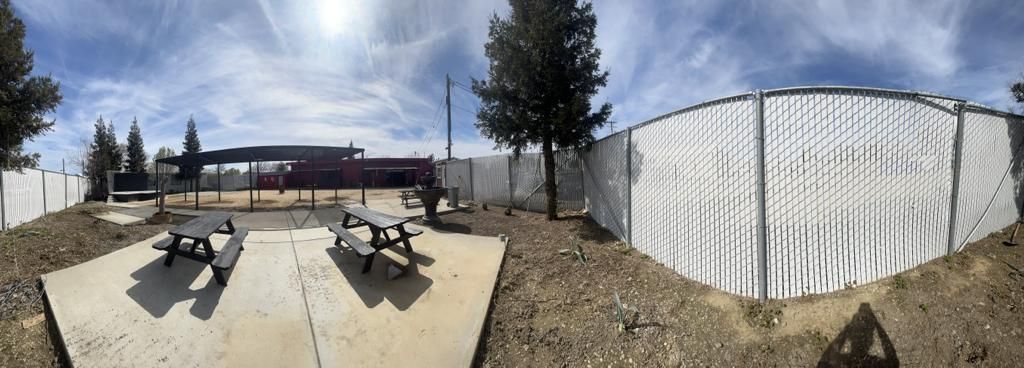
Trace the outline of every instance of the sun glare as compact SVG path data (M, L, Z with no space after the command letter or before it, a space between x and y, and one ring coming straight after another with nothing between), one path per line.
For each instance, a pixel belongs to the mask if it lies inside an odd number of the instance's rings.
M341 34L351 30L353 17L357 5L355 1L345 0L321 0L319 8L319 18L321 30L329 36L333 36Z

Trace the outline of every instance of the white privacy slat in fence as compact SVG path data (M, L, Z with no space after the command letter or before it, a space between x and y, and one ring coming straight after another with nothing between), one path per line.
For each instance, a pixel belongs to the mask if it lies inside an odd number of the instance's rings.
M961 176L955 245L959 246L977 240L1014 222L1019 217L1021 201L1022 163L1022 145L1024 141L1024 122L977 109L967 109L964 114L963 153L961 163Z
M44 214L42 176L42 172L37 170L25 170L21 173L3 171L4 221L8 229L39 217Z
M755 261L756 257L754 176L755 168L753 121L753 103L748 97L742 97L711 104L705 107L668 116L632 130L632 246L687 277L740 295L753 296L756 290Z
M44 177L45 187L45 207L46 213L50 213L62 210L67 207L64 196L66 191L65 190L64 174L41 171L41 175Z
M491 156L474 158L472 160L473 201L482 202L499 205L507 205L510 197L509 192L509 182L508 165L509 161L506 155Z
M583 154L584 194L586 198L586 207L591 217L599 224L623 240L628 240L628 202L629 180L627 156L628 144L628 136L626 132L621 132L595 143L588 152Z
M950 208L952 152L956 115L951 102L929 101L907 95L856 91L824 90L820 91L798 91L766 95L764 103L768 272L769 297L782 298L837 290L849 285L863 284L904 270L945 253Z
M2 187L3 202L2 211L3 224L2 228L6 230L41 217L46 213L50 213L62 210L84 200L88 185L87 181L78 176L70 175L54 172L46 172L34 169L24 169L21 173L13 171L2 171L3 178ZM65 175L68 179L65 186Z

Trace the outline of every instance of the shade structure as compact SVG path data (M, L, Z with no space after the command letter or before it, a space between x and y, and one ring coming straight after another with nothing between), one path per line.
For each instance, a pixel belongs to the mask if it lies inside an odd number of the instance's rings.
M261 146L243 147L193 153L185 153L181 155L157 159L156 162L183 167L199 167L207 165L268 161L294 161L308 159L315 156L318 160L337 160L353 157L365 151L361 148L324 146L278 145L276 146Z
M209 165L218 165L232 163L248 163L250 175L252 171L251 162L274 161L327 160L339 160L359 156L365 158L365 150L361 148L324 146L288 145L276 145L274 146L261 146L243 147L193 153L185 153L181 155L157 159L157 163L173 165L183 168L196 169ZM195 180L196 186L195 209L199 209L199 181L197 176ZM253 184L250 180L250 212L254 210L252 198L252 190ZM362 190L362 202L365 206L365 183L359 182ZM312 205L315 210L315 196ZM310 189L315 192L315 185ZM259 186L257 176L256 185ZM220 189L218 184L218 198Z

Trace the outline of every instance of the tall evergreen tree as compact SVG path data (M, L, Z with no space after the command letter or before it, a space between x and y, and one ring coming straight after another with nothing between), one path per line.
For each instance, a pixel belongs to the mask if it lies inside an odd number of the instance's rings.
M202 150L197 131L195 122L191 114L186 125L186 130L185 139L183 143L183 153L197 153ZM179 177L186 179L192 179L198 177L201 173L201 167L181 167L179 173Z
M126 167L129 172L142 173L146 172L147 155L144 149L144 145L140 127L136 118L133 119L127 140L127 160Z
M115 128L112 121L108 121L108 125L106 132L108 136L107 141L109 145L109 154L108 158L109 162L109 170L118 171L122 170L124 165L124 151L117 141Z
M481 100L476 126L500 148L511 148L516 157L527 147L540 145L544 156L545 190L547 198L547 217L551 221L557 217L557 188L555 180L554 148L579 148L594 142L593 131L603 126L611 116L612 108L608 102L593 112L590 100L606 83L609 73L599 69L600 51L595 45L597 19L591 3L574 0L510 0L511 12L504 19L495 14L490 21L489 40L485 47L485 54L490 59L488 80L473 80L472 90Z
M44 121L44 115L54 111L61 101L60 85L49 76L30 76L33 69L33 52L24 48L25 27L21 20L15 16L13 8L9 0L1 0L0 5L0 133L0 168L19 170L25 167L35 167L40 157L38 153L23 153L23 142L52 130L55 120Z
M85 166L86 175L89 177L94 189L93 193L101 197L106 196L107 186L107 181L106 172L111 169L111 161L112 147L115 146L110 140L111 135L107 132L107 127L101 115L94 124L95 129L93 142L90 146L90 150L88 160Z
M202 150L200 141L198 135L195 122L191 114L187 123L185 139L183 143L185 153L197 153Z

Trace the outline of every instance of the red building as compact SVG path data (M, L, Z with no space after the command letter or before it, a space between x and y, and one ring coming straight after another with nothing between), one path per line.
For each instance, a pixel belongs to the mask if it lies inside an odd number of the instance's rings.
M307 188L313 183L317 183L317 187L325 189L338 188L355 188L359 186L361 169L365 172L367 187L410 187L415 185L417 179L434 169L428 158L368 158L364 160L356 159L349 159L337 161L316 161L313 166L307 161L303 161L288 163L291 171L284 173L266 173L260 175L259 185L260 189L275 189L280 185L290 188Z

